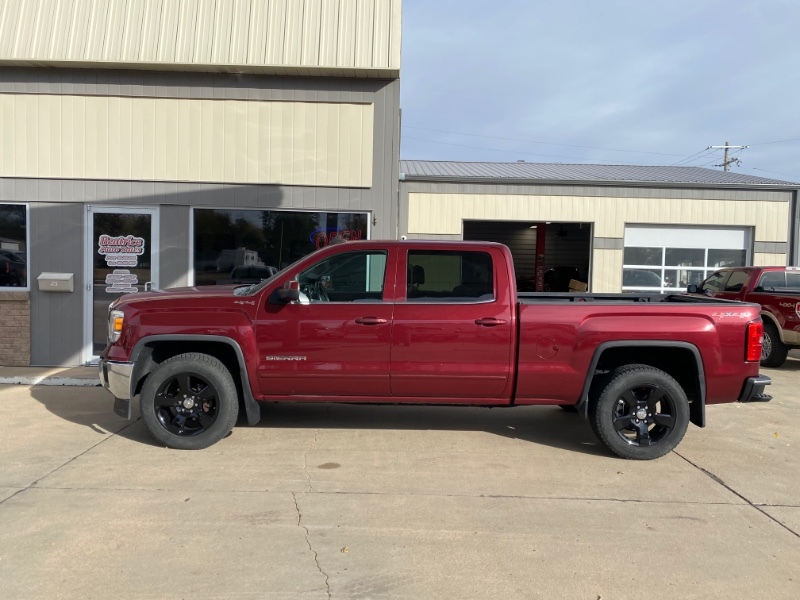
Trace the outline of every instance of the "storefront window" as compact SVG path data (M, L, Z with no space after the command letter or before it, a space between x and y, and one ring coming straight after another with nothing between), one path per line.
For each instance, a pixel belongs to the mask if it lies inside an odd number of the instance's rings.
M0 288L23 288L28 286L27 217L26 205L0 204Z
M194 209L194 253L193 260L195 285L219 285L239 283L257 283L306 255L328 244L337 237L353 240L368 239L368 215L364 213L304 212L255 210Z

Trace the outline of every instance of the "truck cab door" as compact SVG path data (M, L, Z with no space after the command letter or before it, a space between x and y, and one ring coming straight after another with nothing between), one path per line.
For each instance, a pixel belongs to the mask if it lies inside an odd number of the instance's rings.
M408 402L435 402L506 404L510 401L514 354L516 297L512 299L503 255L499 251L473 250L455 246L451 249L409 249L399 263L397 296L392 333L391 388L393 396ZM405 278L405 298L401 292Z
M259 355L258 380L262 397L314 399L320 401L333 397L369 400L389 396L390 342L393 307L391 295L386 288L394 271L388 250L357 250L337 253L321 259L296 275L301 291L301 300L285 304L268 297L259 309L255 330Z

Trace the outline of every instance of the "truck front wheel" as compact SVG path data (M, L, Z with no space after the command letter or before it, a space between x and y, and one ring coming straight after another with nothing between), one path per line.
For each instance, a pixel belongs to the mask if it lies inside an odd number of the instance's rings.
M789 349L780 339L780 334L776 326L771 322L765 320L762 344L762 351L760 365L766 367L779 367L783 365L786 360Z
M590 423L599 440L621 458L640 460L654 459L663 456L675 448L685 435L689 421L689 404L685 392L675 379L663 371L647 365L627 365L616 369L606 376L597 388L598 392L591 402L589 409Z
M164 361L148 377L142 389L140 400L143 419L151 434L166 446L178 449L200 449L208 447L220 440L232 430L238 415L238 397L235 383L228 369L214 357L199 353L184 353Z

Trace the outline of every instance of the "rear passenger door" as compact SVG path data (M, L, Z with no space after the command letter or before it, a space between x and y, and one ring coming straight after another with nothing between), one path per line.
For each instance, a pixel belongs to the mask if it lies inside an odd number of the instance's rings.
M512 343L515 323L513 313L515 299L509 297L510 291L504 268L503 256L497 251L451 249L409 249L406 254L405 267L398 270L398 285L402 286L405 274L405 298L399 298L395 306L392 329L391 388L393 396L423 402L433 400L457 403L505 403L509 402L513 356Z

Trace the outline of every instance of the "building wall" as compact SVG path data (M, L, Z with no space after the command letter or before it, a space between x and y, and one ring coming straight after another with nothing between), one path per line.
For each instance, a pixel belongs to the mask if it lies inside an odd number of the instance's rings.
M24 292L0 291L0 365L11 366L27 366L30 362L30 303L29 294Z
M27 163L24 177L12 170L7 161L0 161L0 201L25 203L30 206L28 227L30 231L29 269L31 318L30 333L31 365L79 365L83 343L83 305L86 292L84 239L87 206L158 206L160 214L160 288L189 284L191 223L191 207L242 208L337 211L370 213L372 238L394 238L397 230L396 202L399 176L399 82L395 80L362 79L296 78L198 73L158 73L138 71L104 71L0 68L0 95L37 97L63 104L67 96L107 101L111 98L128 99L132 105L142 99L193 100L209 103L277 103L318 108L342 105L358 106L362 116L371 113L371 123L355 135L348 126L330 151L312 146L291 185L275 180L277 171L255 183L234 182L239 160L249 160L246 154L238 156L232 172L224 169L220 181L146 180L141 169L132 178L83 177L73 168L68 174L52 170L54 160L46 160L51 146L62 141L39 135L14 140L14 154L19 144L28 144L34 159ZM361 153L355 178L334 182L309 178L327 152L343 152L355 143L372 149L369 155ZM42 293L36 289L36 276L46 271L74 273L75 292L71 294ZM314 128L293 122L292 131L306 135ZM43 127L52 134L60 130L45 118ZM122 151L109 138L109 154ZM128 161L143 150L130 146ZM0 123L9 123L6 111L0 109ZM86 140L87 145L94 148L96 141ZM191 126L181 130L191 134ZM329 134L326 144L335 138ZM340 173L356 172L348 168Z
M0 0L0 62L18 66L35 66L154 69L247 72L296 75L300 74L390 78L399 76L400 58L401 0L25 0Z
M374 111L373 103L282 101L101 96L66 94L0 93L3 136L0 140L0 172L7 176L65 179L222 182L370 188L372 174Z
M452 239L461 239L464 219L481 220L592 222L593 239L591 290L597 292L618 292L621 285L624 229L627 224L650 224L728 226L752 227L754 232L753 264L787 264L792 226L792 191L693 189L604 186L465 184L409 181L402 184L400 199L400 234L415 238L448 236Z

